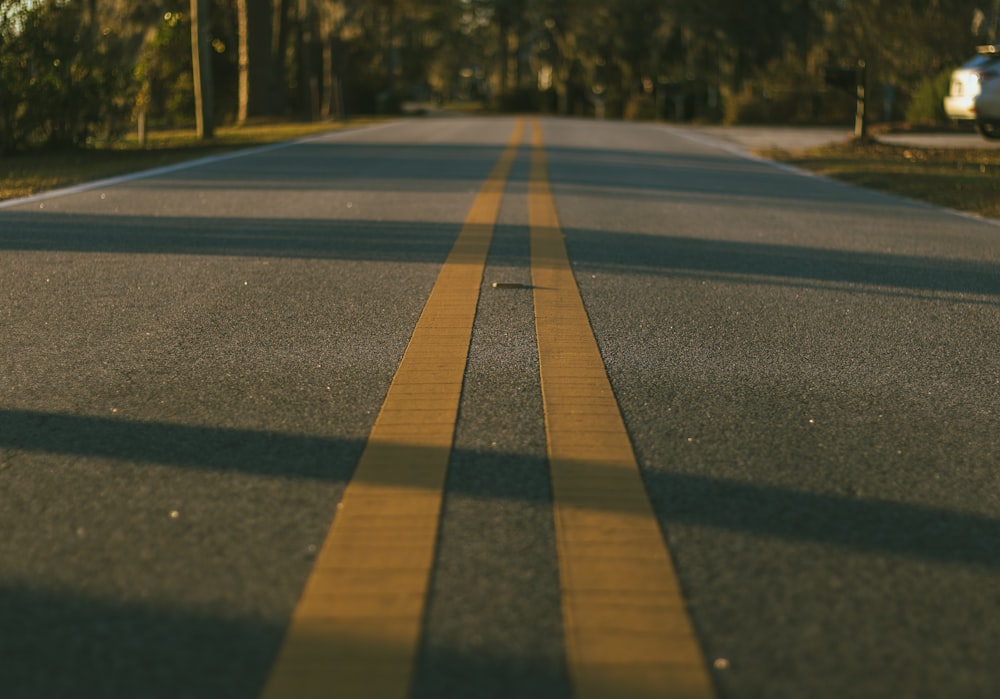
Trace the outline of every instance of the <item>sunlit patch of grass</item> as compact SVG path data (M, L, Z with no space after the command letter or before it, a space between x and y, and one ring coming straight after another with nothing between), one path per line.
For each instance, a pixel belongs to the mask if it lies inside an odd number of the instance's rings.
M961 149L927 148L879 143L850 142L801 151L766 151L762 155L853 184L925 201L935 204L992 218L1000 218L1000 149Z
M347 122L297 123L265 123L218 128L212 140L199 140L193 130L151 131L144 146L140 146L135 135L121 141L95 144L88 148L67 150L41 150L0 157L0 200L28 196L42 191L173 164L197 158L259 145L283 142L344 128L368 124L371 119Z

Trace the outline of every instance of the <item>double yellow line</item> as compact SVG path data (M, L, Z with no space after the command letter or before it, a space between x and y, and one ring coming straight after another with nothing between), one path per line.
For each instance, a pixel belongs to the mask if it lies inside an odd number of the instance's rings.
M293 616L281 651L264 690L262 699L305 699L324 697L403 699L409 695L435 550L445 476L450 456L474 320L486 261L506 184L525 134L524 121L519 119L509 143L476 198L424 308ZM576 697L712 697L713 692L660 529L650 504L572 272L550 188L540 125L533 120L529 214L532 276L541 380L552 482L568 670Z

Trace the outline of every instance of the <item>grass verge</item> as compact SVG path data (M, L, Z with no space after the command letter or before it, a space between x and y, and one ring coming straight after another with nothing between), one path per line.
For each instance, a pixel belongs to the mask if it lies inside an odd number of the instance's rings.
M925 201L938 205L987 217L1000 219L1000 149L960 149L922 148L873 142L850 142L799 151L763 150L760 155L853 184Z
M215 139L200 142L192 130L157 131L149 133L145 147L140 147L135 139L76 150L43 150L0 157L0 200L29 196L42 191L173 164L197 158L266 144L282 142L339 129L373 123L369 120L347 122L258 124L216 129Z

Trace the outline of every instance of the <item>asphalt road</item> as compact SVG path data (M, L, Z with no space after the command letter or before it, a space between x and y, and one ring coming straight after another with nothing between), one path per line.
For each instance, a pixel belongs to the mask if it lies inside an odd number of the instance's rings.
M515 129L514 118L406 120L0 207L0 696L7 698L257 698L267 681L292 614L424 305L475 198ZM718 698L995 698L1000 688L1000 226L741 157L733 142L703 131L594 121L542 120L548 174L577 283ZM571 697L532 302L528 216L531 148L525 135L507 182L475 317L411 692L413 697Z

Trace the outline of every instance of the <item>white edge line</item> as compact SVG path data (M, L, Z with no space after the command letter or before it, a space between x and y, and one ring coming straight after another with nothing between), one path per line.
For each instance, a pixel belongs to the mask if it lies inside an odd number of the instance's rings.
M783 163L758 156L739 146L730 144L723 140L709 136L703 135L668 126L662 126L661 129L675 136L703 145L717 149L750 161L769 165L783 171L790 173L818 179L830 179L821 175Z
M192 169L225 161L281 149L301 144L338 137L360 131L369 131L383 128L393 125L395 121L363 127L334 130L300 138L186 161L162 167L154 168L47 191L21 198L0 201L0 210L85 192L104 187L109 187L133 181L155 177L187 169Z
M767 165L790 174L821 180L842 186L901 200L923 207L940 211L969 220L1000 227L1000 219L989 218L981 215L938 205L922 200L851 184L819 173L813 172L788 164L758 156L742 148L713 137L694 133L668 126L660 126L661 130L683 139L720 150L750 161Z

